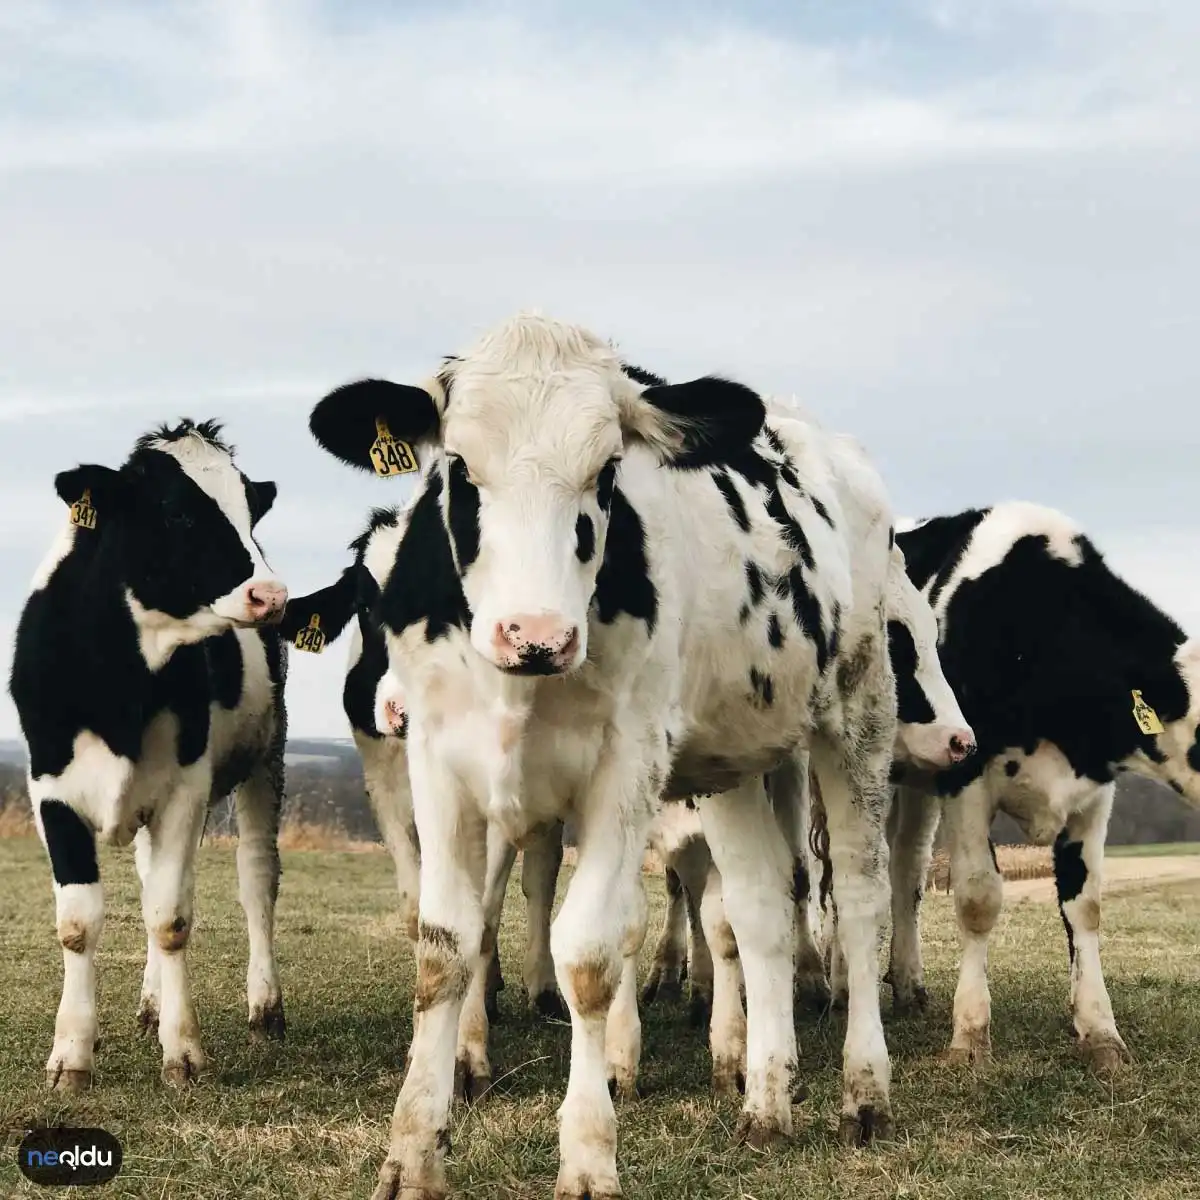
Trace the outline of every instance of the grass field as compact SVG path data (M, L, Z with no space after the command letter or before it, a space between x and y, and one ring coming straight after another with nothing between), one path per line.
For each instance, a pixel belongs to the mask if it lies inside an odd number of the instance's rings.
M796 1197L896 1198L1016 1197L1080 1199L1200 1197L1200 880L1121 891L1105 905L1105 956L1116 1015L1138 1063L1107 1084L1091 1077L1077 1059L1067 1030L1065 941L1054 905L1024 900L1007 908L991 945L994 1065L973 1074L938 1061L948 1036L957 942L950 899L932 895L927 902L926 936L932 1004L925 1019L885 1020L892 1056L897 1138L885 1147L847 1151L835 1139L843 1019L798 1014L802 1072L810 1095L796 1110L796 1138L787 1149L760 1154L730 1143L738 1106L709 1098L707 1049L678 1008L644 1012L643 1100L619 1108L621 1170L626 1197L659 1200L704 1197L773 1200ZM410 1031L413 961L394 914L391 862L385 854L297 851L286 853L278 925L289 1034L285 1046L251 1046L244 1029L244 925L236 894L233 854L223 846L202 849L191 960L210 1073L188 1094L165 1092L158 1083L159 1047L136 1036L134 1017L145 949L131 853L103 855L109 914L99 957L101 1028L97 1088L81 1097L62 1099L43 1090L43 1065L51 1043L61 972L47 867L35 838L0 838L0 1111L11 1139L0 1169L0 1197L42 1195L19 1176L12 1147L27 1122L99 1125L119 1135L125 1149L125 1168L113 1184L72 1193L102 1197L352 1200L369 1196L380 1164ZM456 1196L550 1198L556 1171L556 1111L565 1083L570 1029L526 1016L519 976L524 907L515 878L501 946L508 986L501 996L503 1023L494 1030L495 1095L478 1109L455 1111L448 1165ZM662 884L648 876L653 932L661 909Z
M1173 843L1159 843L1110 847L1107 852L1110 857L1152 857L1186 855L1200 855L1200 842L1175 842Z

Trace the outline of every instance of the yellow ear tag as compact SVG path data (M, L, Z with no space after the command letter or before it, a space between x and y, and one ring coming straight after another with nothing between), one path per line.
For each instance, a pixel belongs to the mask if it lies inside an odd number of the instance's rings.
M384 419L376 418L377 437L370 449L370 457L375 471L379 476L387 477L399 474L416 472L418 468L416 456L409 444L392 436Z
M316 654L320 654L324 648L325 636L319 627L320 623L319 615L315 613L310 617L309 624L296 634L293 645L299 650Z
M95 530L97 522L97 510L92 506L91 501L90 489L85 489L81 499L71 505L69 510L71 523L79 527L90 530Z
M1142 699L1142 693L1135 689L1132 693L1133 701L1133 716L1140 730L1145 734L1149 735L1160 734L1164 732L1164 727L1155 710Z

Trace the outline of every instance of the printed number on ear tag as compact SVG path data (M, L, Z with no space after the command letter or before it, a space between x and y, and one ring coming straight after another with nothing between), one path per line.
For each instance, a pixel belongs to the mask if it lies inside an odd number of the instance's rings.
M91 501L90 489L84 491L82 498L70 506L70 519L73 524L84 529L92 530L96 528L97 520L97 510L92 506Z
M299 631L294 638L294 646L302 651L318 654L322 652L325 642L325 636L319 627L320 623L319 615L314 613L310 618L308 625Z
M1133 716L1140 730L1145 734L1149 735L1160 734L1164 732L1164 727L1155 710L1144 701L1140 691L1134 689L1132 693L1133 699Z
M407 443L395 438L391 434L385 421L381 418L376 418L377 437L370 450L371 461L375 471L378 475L386 477L398 474L417 472L418 468L416 457L411 446Z

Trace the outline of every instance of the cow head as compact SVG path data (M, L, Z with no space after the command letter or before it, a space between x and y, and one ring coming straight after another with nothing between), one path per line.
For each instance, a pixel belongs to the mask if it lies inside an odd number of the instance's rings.
M759 431L766 413L760 396L737 383L706 377L676 386L640 383L627 372L611 347L581 328L526 314L502 324L420 388L370 379L339 388L315 406L309 425L325 450L356 467L372 470L371 450L383 422L391 436L409 444L441 483L440 509L454 564L470 614L470 640L478 653L505 672L529 675L561 674L577 667L587 658L589 609L606 546L610 509L624 454L652 455L660 464L683 468L706 466L745 450Z
M219 424L186 420L172 428L164 427L139 439L131 456L119 470L89 463L56 475L55 489L62 500L73 506L86 495L96 518L94 528L78 532L75 538L93 537L112 552L135 619L144 637L149 636L164 654L177 645L194 642L231 628L276 624L284 613L288 592L266 562L252 529L271 508L277 491L274 482L252 482L235 466L232 449L221 440Z
M975 735L962 714L957 698L944 675L937 650L938 634L935 615L906 574L903 553L893 546L889 573L887 603L889 652L897 689L898 721L894 755L899 762L928 771L942 771L969 757L975 750Z
M1139 678L1138 695L1122 699L1129 709L1128 719L1139 725L1138 732L1142 745L1128 764L1139 772L1168 785L1194 807L1200 807L1200 639L1191 639L1181 644L1176 651L1168 675L1162 679ZM1149 729L1162 731L1148 733L1139 724L1139 716Z

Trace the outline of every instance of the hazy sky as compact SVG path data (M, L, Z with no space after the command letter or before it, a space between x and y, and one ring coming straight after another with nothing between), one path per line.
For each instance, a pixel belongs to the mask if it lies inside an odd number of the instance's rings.
M0 634L8 650L27 583L65 512L52 489L53 473L87 460L117 465L145 427L181 415L224 418L247 474L279 482L279 501L259 530L270 561L297 595L330 581L371 506L407 496L408 484L359 476L322 454L306 431L307 412L327 389L370 372L415 382L491 324L526 306L591 325L635 361L677 379L719 370L764 389L796 393L827 425L858 434L882 468L898 512L914 517L1017 497L1056 505L1083 522L1116 567L1200 634L1200 481L1200 5L1193 0L791 0L673 5L509 3L258 2L162 3L3 1L0 22ZM294 735L347 735L340 699L344 644L319 657L293 654L288 706ZM15 712L3 697L0 736L17 735Z

